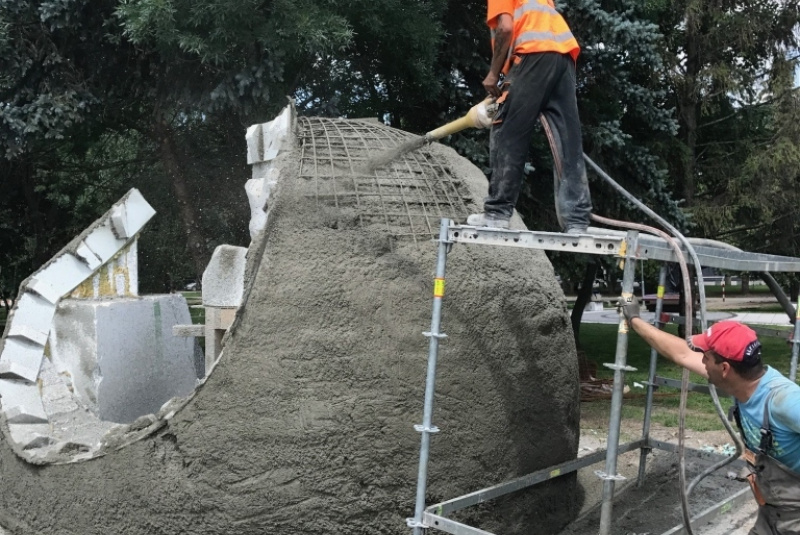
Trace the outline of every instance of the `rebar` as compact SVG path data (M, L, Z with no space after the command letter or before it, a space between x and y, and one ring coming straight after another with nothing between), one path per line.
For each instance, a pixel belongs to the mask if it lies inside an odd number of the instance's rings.
M425 245L436 238L440 219L464 220L470 212L472 198L467 185L452 173L445 159L429 145L402 156L382 167L367 172L365 164L372 154L401 146L414 136L376 123L327 118L313 118L301 117L299 121L300 169L299 178L313 183L313 198L320 207L347 208L355 212L359 227L380 224L386 228L388 237Z

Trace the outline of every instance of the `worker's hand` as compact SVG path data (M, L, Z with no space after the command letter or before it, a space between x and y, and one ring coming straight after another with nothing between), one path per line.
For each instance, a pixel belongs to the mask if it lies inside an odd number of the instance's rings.
M482 83L488 94L496 98L501 95L501 91L498 87L499 75L492 72L489 72L485 78Z
M630 324L633 318L637 318L640 317L640 305L638 300L634 294L626 298L621 297L618 303L619 308L627 321Z

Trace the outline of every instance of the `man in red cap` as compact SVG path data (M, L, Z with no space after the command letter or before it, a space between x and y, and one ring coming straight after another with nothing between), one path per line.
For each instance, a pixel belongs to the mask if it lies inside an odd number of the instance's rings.
M640 307L636 296L620 303L622 312L631 328L659 353L679 365L708 379L710 383L734 397L736 420L748 451L745 456L751 468L751 474L748 478L759 506L759 516L749 535L800 535L800 387L772 368L763 364L761 358L761 345L754 330L736 321L721 321L711 326L703 333L694 335L689 345L685 340L659 329L640 318Z

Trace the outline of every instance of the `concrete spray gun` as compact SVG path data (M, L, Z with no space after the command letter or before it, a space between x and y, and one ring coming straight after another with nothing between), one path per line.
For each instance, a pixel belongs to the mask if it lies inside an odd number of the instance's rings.
M414 138L390 150L379 154L369 160L366 165L365 174L369 174L407 153L420 148L426 144L443 138L468 128L487 128L491 126L494 117L498 109L498 105L493 96L488 98L472 107L464 116L431 131L422 136Z

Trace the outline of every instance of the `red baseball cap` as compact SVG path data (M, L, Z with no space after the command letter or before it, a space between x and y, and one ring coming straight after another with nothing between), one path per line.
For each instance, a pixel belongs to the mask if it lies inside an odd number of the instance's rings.
M754 361L761 358L761 345L754 330L743 324L735 321L721 321L711 326L703 333L692 336L690 345L694 350L705 351L711 350L726 359L734 361Z

